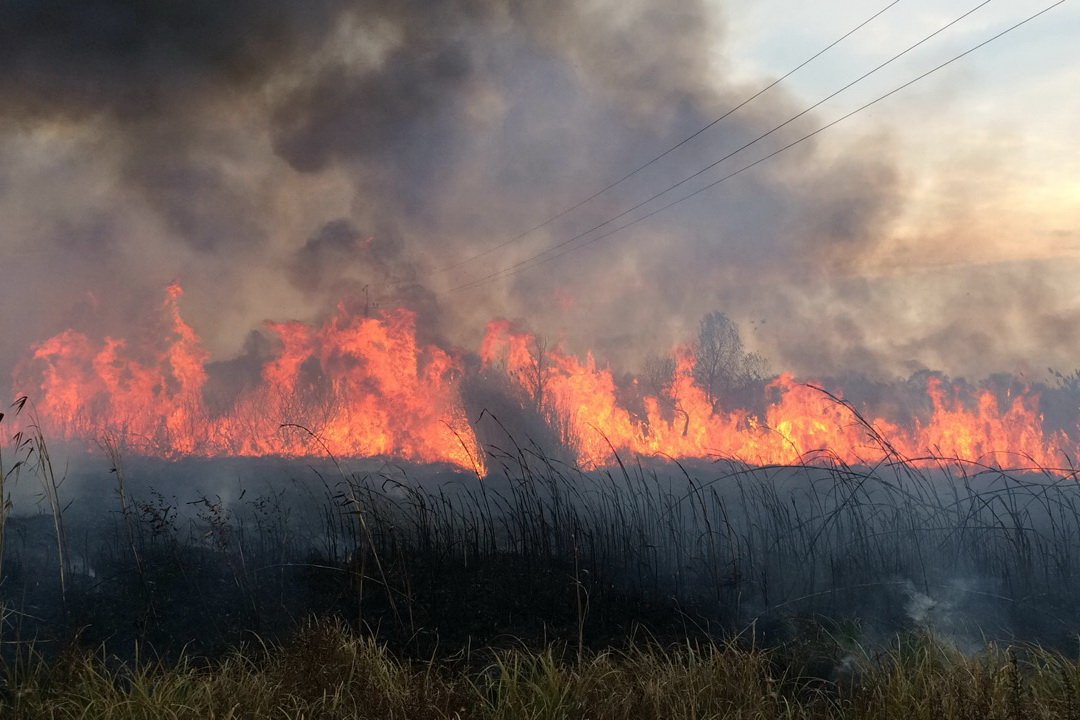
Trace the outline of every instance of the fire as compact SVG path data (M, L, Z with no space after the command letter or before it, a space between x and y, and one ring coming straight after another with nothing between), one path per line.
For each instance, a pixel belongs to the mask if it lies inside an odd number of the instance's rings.
M991 392L984 390L974 395L975 410L967 409L958 391L950 393L940 380L931 378L926 389L934 407L929 419L906 428L881 417L866 417L836 398L783 373L766 386L771 399L762 419L742 409L717 412L693 379L693 358L687 349L679 351L670 389L664 395L643 397L644 411L636 417L618 403L612 371L598 367L590 354L584 362L548 348L543 359L533 350L536 340L526 333L514 333L506 322L490 322L481 355L486 365L501 364L530 393L540 388L548 399L545 410L553 419L561 413L577 431L579 461L586 467L605 466L613 461L612 449L628 454L735 458L754 465L802 463L828 456L848 464L868 464L901 457L916 465L930 465L947 458L993 463L999 460L1030 462L1043 467L1055 467L1073 450L1064 434L1045 434L1036 395L1019 395L1004 412Z
M17 388L35 398L44 433L69 440L92 440L108 432L135 453L165 456L333 455L359 457L384 455L425 462L447 462L469 468L482 461L475 438L460 409L456 386L460 365L442 349L417 344L414 314L399 309L374 317L353 317L342 308L322 326L296 322L269 325L282 344L279 354L261 369L261 383L239 395L230 411L216 415L209 412L204 399L208 356L194 331L179 313L180 286L169 287L162 311L165 327L157 346L133 348L124 339L107 338L97 345L84 335L69 329L36 347L31 364L17 371Z
M136 453L163 456L298 456L328 454L349 457L389 456L419 462L444 462L483 473L483 454L464 410L460 390L465 358L417 340L415 314L401 308L371 316L352 314L343 305L323 323L281 322L266 325L279 344L275 355L259 368L257 382L243 389L222 409L211 410L206 400L209 354L179 311L182 288L170 285L149 343L109 337L99 342L71 329L40 343L16 374L16 390L34 398L43 430L48 436L90 443L107 433ZM490 322L478 355L485 371L505 373L532 405L553 427L566 428L566 442L584 468L602 467L615 461L614 454L736 458L757 465L811 462L829 458L850 464L874 463L899 457L920 465L951 458L992 463L1020 458L1050 468L1075 451L1064 433L1046 433L1035 393L1019 393L1003 408L990 390L965 391L933 377L926 386L927 411L906 424L863 414L833 396L784 374L768 382L763 410L718 407L694 379L694 357L688 348L677 351L671 383L653 394L620 386L613 373L589 354L582 359L545 345L505 321Z
M930 379L927 390L934 408L932 421L925 425L917 427L906 451L910 454L929 451L936 455L963 458L992 456L1006 451L1013 455L1032 460L1039 466L1049 467L1060 462L1066 450L1071 456L1075 449L1067 447L1067 439L1062 436L1045 436L1042 425L1042 418L1038 411L1036 395L1017 395L1007 409L1002 412L996 398L988 390L978 393L974 410L966 410L955 391L950 398L948 391L938 379Z

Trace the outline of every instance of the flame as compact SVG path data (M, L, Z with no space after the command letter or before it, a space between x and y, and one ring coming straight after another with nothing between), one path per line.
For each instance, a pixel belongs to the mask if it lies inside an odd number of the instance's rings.
M500 363L527 393L534 393L542 380L549 420L561 414L577 432L579 461L588 468L612 464L614 452L675 457L718 457L738 459L756 465L801 463L829 457L847 464L869 464L891 459L903 459L915 465L933 465L943 458L992 463L1003 456L1047 468L1059 464L1072 449L1064 433L1045 434L1036 393L1018 395L1003 412L990 390L976 392L973 410L967 408L958 390L949 391L940 379L930 378L926 388L933 407L929 419L906 428L881 417L865 417L837 396L783 374L766 385L767 395L772 398L761 418L744 410L716 411L704 392L693 380L693 357L686 348L677 353L675 374L669 389L661 396L644 396L642 413L635 417L619 403L612 371L598 367L590 354L584 361L548 348L543 359L529 348L536 348L532 335L513 332L508 322L490 322L480 356L489 367Z
M125 339L107 338L97 345L84 335L70 329L36 346L31 364L17 371L17 385L35 397L43 432L68 440L91 440L107 433L119 438L135 453L164 456L272 455L299 456L328 453L348 457L391 456L422 462L447 462L470 469L482 460L474 435L461 410L456 387L461 366L442 349L417 344L414 313L399 308L374 317L351 317L343 307L321 327L299 322L269 324L282 345L279 354L262 368L260 384L240 394L230 411L214 416L204 402L208 356L195 332L179 314L180 285L169 286L162 310L165 330L158 342L133 349ZM283 432L282 425L296 426Z
M351 314L343 305L323 323L281 322L266 325L280 349L259 368L258 382L238 392L226 409L211 412L206 401L209 356L195 331L180 315L181 286L169 286L150 342L107 337L100 343L69 329L35 346L31 359L16 371L16 389L35 398L43 432L68 440L90 442L108 432L136 453L163 456L333 455L351 457L389 456L419 462L444 462L483 473L482 450L464 412L460 391L463 358L417 340L415 313L401 308L370 316ZM907 424L859 413L839 397L783 374L766 384L767 404L757 411L717 409L693 377L694 357L688 349L678 350L672 382L661 392L645 395L634 380L630 393L589 352L583 359L551 347L502 320L489 323L479 353L483 368L505 372L527 401L556 427L568 428L568 441L583 468L611 465L617 453L688 458L726 457L758 465L834 460L855 465L900 458L915 464L931 464L947 458L993 463L1006 456L1051 468L1075 450L1064 433L1045 433L1036 393L1019 393L1003 407L990 390L973 391L932 377L926 384L927 410Z

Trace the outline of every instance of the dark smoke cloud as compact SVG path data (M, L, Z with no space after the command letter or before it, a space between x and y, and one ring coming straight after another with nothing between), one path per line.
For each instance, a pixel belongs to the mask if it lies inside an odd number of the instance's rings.
M5 4L0 28L0 115L24 128L49 123L101 122L112 146L101 150L117 154L126 185L140 194L176 238L203 252L228 243L256 244L258 231L248 187L237 187L226 175L233 138L221 137L214 126L233 104L248 102L247 96L315 50L331 30L344 5L332 0L309 2L229 2L170 0L141 3L106 0L73 3L47 0Z
M262 357L245 338L265 318L315 318L344 297L355 308L404 304L418 311L425 336L473 348L487 319L510 315L573 350L591 349L626 368L691 337L701 315L718 308L742 323L750 345L771 355L773 368L830 374L844 368L890 374L939 363L956 373L1009 363L1046 341L1054 358L1064 357L1061 341L1052 339L1070 319L1030 275L1018 281L1041 312L1013 348L1002 349L1000 327L971 328L970 313L1012 312L1022 296L996 294L971 312L946 300L955 293L922 286L916 292L926 312L912 320L903 279L859 281L907 201L902 165L883 133L845 139L842 153L809 143L647 222L525 273L466 292L446 292L593 226L739 146L802 108L794 98L777 88L610 194L495 253L440 271L506 240L595 191L727 110L758 89L728 81L722 60L724 25L719 9L697 0L670 3L466 0L443 2L165 0L151 2L8 2L0 11L0 236L6 280L0 281L0 323L14 335L0 352L0 367L10 367L33 342L77 322L100 334L123 335L172 279L185 284L184 311L219 360ZM687 192L818 126L810 116L683 188Z
M317 172L336 159L352 159L400 166L409 176L451 162L455 127L465 109L461 106L473 71L467 48L455 43L426 48L410 45L395 50L375 68L353 72L338 64L320 73L314 82L295 91L277 108L274 116L275 151L300 172Z
M234 3L211 0L156 0L152 2L131 2L123 0L90 0L74 3L61 0L32 0L4 4L0 26L0 89L5 115L35 120L58 117L73 119L104 112L126 123L148 116L178 116L197 112L210 99L228 92L238 92L261 82L305 52L310 52L332 27L343 3L327 0L298 3L285 0L240 0Z
M352 258L365 252L374 238L367 238L347 219L339 219L327 223L297 252L290 270L290 280L301 289L321 287L334 280L344 264L348 264Z
M404 248L393 228L368 233L362 232L349 218L339 218L325 224L295 252L286 267L289 280L295 288L306 295L317 297L329 305L345 299L359 312L370 314L389 304L404 304L424 314L420 325L435 321L439 307L430 292L421 286L413 283L402 283L396 287L392 298L383 297L381 293L387 278L398 274L406 276L409 265L404 256Z
M904 189L897 164L889 154L887 137L851 142L851 152L839 161L810 163L811 171L802 173L788 186L796 207L788 216L795 223L784 230L783 237L793 238L797 262L821 272L833 270L857 271L868 253L875 250L902 207L904 196Z

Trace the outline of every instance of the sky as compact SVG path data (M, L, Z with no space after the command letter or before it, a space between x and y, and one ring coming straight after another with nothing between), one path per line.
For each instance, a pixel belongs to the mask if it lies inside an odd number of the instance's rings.
M1076 93L1080 6L1067 2L839 126L823 142L840 154L853 133L878 131L887 137L897 166L904 177L905 199L879 248L861 266L856 276L878 281L876 296L888 299L880 320L909 336L901 345L922 345L921 361L957 373L1017 372L1038 377L1045 364L1068 365L1076 344L1077 273L1080 269L1080 148L1074 140L1080 100ZM822 47L822 40L835 37L888 3L829 2L813 4L768 0L725 5L730 41L717 55L716 64L752 78L781 76ZM903 1L783 84L810 105L981 3ZM821 108L831 118L853 109L987 39L1052 3L992 2ZM945 320L963 336L984 334L964 340L965 349L932 344L917 336L934 337ZM989 362L969 356L975 347Z
M1072 90L1077 81L1075 37L1080 28L1080 7L1068 2L851 121L886 128L903 144L904 162L919 188L905 225L912 233L929 220L949 221L947 202L957 185L978 186L988 222L971 246L937 248L944 257L905 258L905 265L1045 259L1075 259L1080 248L1080 235L1075 234L1080 196L1080 154L1073 135L1080 108L1080 99ZM825 3L811 7L795 2L764 2L731 7L729 30L734 46L730 50L731 66L757 76L780 76L819 48L823 37L866 13L866 5L848 2ZM980 2L907 2L897 3L877 21L786 82L787 87L810 102L829 95L853 69L870 69L973 7ZM991 2L962 22L835 101L839 110L851 109L969 48L1051 3ZM786 18L782 31L775 18ZM984 157L987 164L970 167ZM844 130L834 142L842 145Z
M701 316L717 309L731 316L772 368L815 378L853 373L893 379L927 368L973 378L1004 371L1042 380L1048 366L1067 372L1080 365L1080 149L1073 129L1080 114L1080 6L1071 1L911 87L686 201L609 236L573 238L706 167L794 116L795 120L677 188L675 196L702 188L874 99L1033 13L1041 3L993 0L924 45L807 114L801 112L979 3L902 0L834 49L628 181L523 236L734 108L888 3L682 0L662 3L463 0L442 2L164 0L149 6L109 0L72 3L32 0L0 8L0 327L0 372L7 374L43 340L71 326L96 337L148 334L169 282L183 284L182 310L217 361L255 353L265 320L317 319L343 300L359 308L405 305L417 311L423 340L475 350L487 321L505 316L575 351L628 370L692 337ZM667 195L618 220L616 226L666 203ZM530 258L555 245L560 257L537 265Z

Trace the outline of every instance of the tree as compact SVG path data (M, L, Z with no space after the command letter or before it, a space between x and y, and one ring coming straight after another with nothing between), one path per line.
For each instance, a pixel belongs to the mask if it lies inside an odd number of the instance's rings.
M545 393L549 362L548 353L548 340L540 335L533 338L533 350L530 354L530 364L521 371L521 380L533 400L536 411L542 415L545 411Z
M645 358L642 374L642 385L644 390L648 395L659 398L669 395L675 380L676 366L676 359L670 355L661 355L653 353Z
M732 396L760 381L767 373L767 363L761 355L745 351L737 325L723 313L714 311L704 316L700 322L697 340L694 347L694 360L693 376L696 383L705 391L707 399L715 411L719 409L721 400Z

